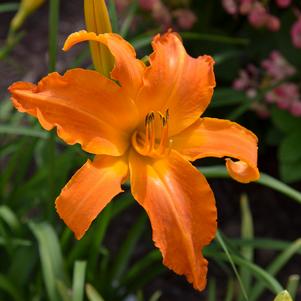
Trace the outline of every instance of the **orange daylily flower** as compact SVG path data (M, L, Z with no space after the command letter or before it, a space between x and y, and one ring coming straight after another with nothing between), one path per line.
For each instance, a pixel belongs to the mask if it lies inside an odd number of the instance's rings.
M56 206L58 213L79 240L84 235L91 223L112 198L122 191L121 184L130 178L132 195L146 211L150 219L153 231L153 239L163 256L163 263L178 274L184 274L197 290L202 290L206 284L207 261L201 254L202 249L215 237L217 216L214 196L205 178L189 161L209 156L236 158L237 162L227 158L226 165L230 175L235 179L244 183L259 179L259 173L257 167L257 139L254 134L236 123L220 119L200 117L210 102L215 84L215 80L213 68L214 62L210 56L201 56L195 59L188 55L178 35L172 32L156 36L152 43L154 51L150 58L150 66L146 66L138 59L132 46L116 34L102 34L80 31L69 36L64 47L65 51L81 41L95 41L106 45L115 59L115 66L111 74L111 80L94 71L79 69L68 70L63 76L52 72L36 85L19 81L9 88L13 103L18 110L35 116L47 131L56 126L58 135L68 144L80 143L83 150L96 155L93 161L88 160L66 185L56 200Z

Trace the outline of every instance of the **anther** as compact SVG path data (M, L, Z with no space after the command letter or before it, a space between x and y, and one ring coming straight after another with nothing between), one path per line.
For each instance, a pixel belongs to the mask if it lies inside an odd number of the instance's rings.
M169 109L167 109L165 113L166 121L168 121L169 117Z

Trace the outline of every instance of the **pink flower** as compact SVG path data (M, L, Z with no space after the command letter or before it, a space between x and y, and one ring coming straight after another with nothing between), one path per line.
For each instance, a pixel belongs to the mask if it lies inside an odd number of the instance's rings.
M249 15L248 14L248 19L251 25L255 27L256 28L264 27L267 23L267 22L269 15L264 7L261 3L257 2L256 2L253 7Z
M191 29L197 20L197 18L196 16L191 10L187 9L179 9L173 12L173 13L177 20L177 23L180 28L185 29Z
M152 11L154 7L160 0L139 0L139 4L142 9L148 11Z
M291 36L293 44L296 48L301 48L301 17L299 17L299 18L293 25L291 29Z
M120 12L124 11L129 5L129 0L116 0L116 3L115 1L117 11Z
M254 65L250 64L249 64L245 70L240 70L239 75L239 76L233 83L233 87L235 90L246 91L250 96L251 97L258 88L258 80L259 70Z
M252 9L254 0L240 0L240 5L239 10L242 15L246 15L250 13Z
M292 83L284 83L266 94L265 98L267 102L272 103L276 103L279 108L289 110L295 102L299 100L300 96L298 87L296 84Z
M280 28L280 22L279 18L276 18L278 17L272 15L268 15L266 23L267 28L271 31L275 32L279 30Z
M222 0L222 4L224 8L226 11L227 12L232 15L236 14L238 11L238 6L235 0Z
M269 76L274 80L272 81L279 81L284 79L295 74L296 73L296 69L290 64L287 61L281 54L281 53L275 50L273 51L272 51L269 57L263 61L262 61L261 65L265 70Z
M240 69L239 76L233 83L233 88L236 90L243 91L247 89L250 85L250 82L251 80L248 74L245 70L241 70Z
M152 10L152 14L154 18L157 22L163 26L163 29L167 29L170 25L171 26L172 21L172 17L167 7L159 0L158 2L157 0Z
M290 111L293 116L300 117L301 115L301 101L299 100L293 102L291 107L290 110Z
M284 8L288 7L291 3L291 0L276 0L276 3L279 7Z

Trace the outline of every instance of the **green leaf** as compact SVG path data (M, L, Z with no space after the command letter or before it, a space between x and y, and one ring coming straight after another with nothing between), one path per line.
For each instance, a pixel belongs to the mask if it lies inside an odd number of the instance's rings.
M241 213L242 220L241 227L241 235L242 239L253 239L254 235L254 229L252 216L250 208L247 195L243 194L240 199ZM247 292L249 292L251 288L251 284L252 278L250 273L249 270L244 267L241 267L240 272L241 278ZM253 262L254 256L254 251L252 247L253 246L244 246L244 244L241 248L241 253L243 257L251 262Z
M233 279L229 279L227 286L225 301L232 301L234 296L234 283Z
M282 110L274 106L271 110L271 117L272 121L277 128L286 133L290 133L297 130L301 127L301 119L296 117L292 116L288 111Z
M135 203L135 201L131 194L128 192L124 192L115 200L117 201L113 201L112 216L112 218L116 217L116 216Z
M189 32L179 32L180 36L185 40L209 41L212 42L227 44L235 44L246 45L250 42L246 39L240 38L236 38L225 36L220 35L208 34ZM140 49L146 46L150 45L152 39L157 30L153 31L155 32L152 32L136 37L129 42L137 49Z
M109 0L108 3L108 11L110 16L110 20L112 25L112 31L117 33L118 31L118 20L117 16L116 9L115 1L113 0Z
M293 256L299 251L301 250L301 239L299 239L294 242L286 249L272 261L272 262L266 269L267 272L272 276L276 275L281 269L291 258ZM249 300L253 301L257 300L259 296L260 296L264 289L264 285L261 283L257 283L252 289L252 293Z
M127 15L121 26L120 33L121 36L126 37L128 34L130 27L131 24L138 8L138 4L137 0L133 0L135 1L131 1L131 4L127 13Z
M9 242L12 246L21 247L28 247L32 246L32 244L30 240L20 239L18 239L10 238ZM7 244L7 240L2 237L0 237L0 245L5 246Z
M216 54L213 55L214 60L216 65L219 65L232 59L235 58L239 57L240 53L239 51L235 50L231 50L227 51L223 50L223 52ZM233 90L235 91L236 90L232 89ZM237 90L236 92L238 92ZM215 91L216 93L216 90Z
M279 162L279 170L281 179L287 183L292 183L300 180L301 178L301 160L294 162Z
M13 107L11 101L8 99L3 99L0 105L0 120L6 121L7 120L11 117L13 111Z
M154 279L158 279L159 276L167 271L166 267L160 263L156 264L154 264L150 270L141 277L139 277L136 281L132 283L127 287L129 291L136 291L142 287L143 287L152 280Z
M16 2L17 3L8 2L6 3L4 3L0 4L0 13L3 13L17 11L18 9L20 4Z
M33 137L44 139L47 139L48 135L49 134L45 131L40 130L31 128L27 128L23 126L7 125L0 125L0 134L19 135Z
M70 301L71 299L71 294L70 289L61 281L59 280L56 282L57 286L58 292L62 300L63 301Z
M216 282L215 278L211 278L209 279L208 288L208 299L206 300L211 301L216 301Z
M136 245L138 240L142 234L145 229L145 226L147 218L145 214L143 214L145 213L141 214L137 221L131 228L121 247L120 248L118 253L115 258L114 263L111 269L111 283L115 282L119 283L121 277L126 269L126 268L133 253L133 251Z
M31 279L33 274L36 267L37 257L38 257L32 241L29 241L29 245L25 246L19 246L15 251L12 256L13 256L13 260L10 265L8 272L6 274L9 278L13 280L14 285L15 285L19 288L27 287L29 279Z
M238 281L243 295L246 301L247 299L248 301L248 296L245 288L239 273L238 272L231 255L229 250L220 232L218 231L217 230L216 238L219 243L224 251L226 255Z
M245 95L245 93L241 91L237 91L231 88L219 88L215 90L212 101L210 105L210 108L216 108L220 107L236 105L245 103L246 102L250 102L249 98Z
M240 105L230 113L227 117L227 119L232 120L236 120L249 110L253 102L253 100L249 100L251 99L247 100L243 103Z
M202 33L190 32L181 32L179 33L183 39L195 40L200 41L207 41L225 44L242 45L247 45L249 44L249 40L244 38L239 38L228 36L219 35L213 34Z
M16 142L16 150L10 158L4 167L1 171L0 184L0 190L3 194L3 198L7 197L10 191L6 188L9 186L10 180L15 173L16 175L13 182L15 186L17 181L20 181L26 171L26 166L28 166L31 156L34 145L36 141L32 138L22 137L23 138Z
M61 252L58 238L52 227L46 223L35 224L37 223L30 223L30 228L32 231L38 242L40 258L45 286L46 286L47 294L50 301L58 301L59 297L57 287L57 281L61 281L64 283L68 283L64 268L63 258Z
M301 203L301 193L295 189L280 181L266 174L262 173L261 174L260 179L256 182L258 183L265 186L273 189L276 191L280 192L294 200L298 202L299 203Z
M87 297L89 301L105 301L102 297L97 291L91 284L86 284L86 291Z
M265 284L269 290L276 294L284 290L283 289L283 288L279 282L272 276L262 268L257 265L242 258L236 255L232 254L231 257L232 261L237 264L241 266L244 266L248 268L256 278L265 283ZM210 257L215 259L219 259L228 262L229 260L228 256L226 254L218 252L209 252L207 251L203 253L206 257Z
M150 45L153 35L154 34L145 34L138 36L134 38L129 41L132 46L137 50L145 47Z
M83 46L85 47L75 58L70 65L70 69L81 67L84 62L90 58L90 50L88 45Z
M295 299L298 289L298 288L300 281L300 276L296 274L292 274L294 275L289 276L288 282L286 288L286 289L290 294L293 299Z
M18 291L12 282L5 276L1 274L0 275L0 289L5 292L13 299L10 300L15 301L23 301L24 299L19 293Z
M238 239L233 239L235 238L229 239L228 237L228 240L231 244L232 245L236 247L239 246L247 245L251 246L256 249L271 250L284 250L288 248L291 244L291 243L292 242L273 239L258 238L250 240ZM295 253L301 255L301 250L300 250Z
M85 261L76 261L75 264L73 277L72 296L72 301L83 301L84 295L84 287L85 281L86 265L87 265Z
M300 153L301 145L301 134L298 129L296 129L287 135L282 141L278 150L278 156L280 164L280 175L283 180L287 182L291 182L296 181L301 179L301 151Z
M290 134L286 137L284 138L280 146L278 155L281 162L284 163L290 162L293 163L301 160L301 133L298 128L298 131L295 131Z
M129 283L133 283L138 279L144 275L146 272L147 274L147 269L151 268L154 264L162 261L162 256L159 250L153 250L144 256L130 268L122 279L121 283L123 284L121 285L128 285Z
M7 222L6 223L10 228L12 230L17 233L20 229L21 225L15 213L8 207L4 205L2 206L0 206L0 217L3 221Z
M71 266L75 260L87 255L86 254L88 249L89 256L89 260L88 264L91 269L97 268L96 263L97 259L99 255L101 244L103 239L111 217L111 211L112 203L109 203L106 207L100 214L96 220L92 225L89 230L83 238L79 241L76 244L68 254L67 263L68 266Z
M112 204L107 205L105 209L103 211L100 218L97 219L95 227L95 232L91 241L89 248L90 249L89 254L89 263L90 269L94 269L97 268L97 261L100 251L101 246L108 227L112 217L112 205L114 204L110 203Z
M149 301L159 301L160 298L162 294L160 291L158 291L154 292L154 294L150 297Z

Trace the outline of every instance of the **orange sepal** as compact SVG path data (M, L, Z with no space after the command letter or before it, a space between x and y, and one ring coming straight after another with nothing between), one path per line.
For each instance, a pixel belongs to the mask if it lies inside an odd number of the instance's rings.
M174 151L171 151L170 155L162 159L154 160L141 156L133 150L129 157L131 184L132 193L134 197L146 211L150 219L153 231L153 239L156 245L160 250L163 256L163 263L169 268L181 275L185 275L190 283L192 283L195 289L203 290L206 284L207 260L202 256L201 251L214 237L216 232L216 221L217 215L214 197L212 192L204 176L197 171L193 166Z
M91 153L97 154L120 155L124 153L128 147L129 136L132 130L136 126L137 114L135 105L130 98L125 95L117 84L110 80L102 76L98 72L81 69L73 69L68 71L62 76L57 73L52 73L45 77L36 85L24 82L17 82L10 86L9 90L12 95L12 101L14 105L19 111L28 113L33 116L37 117L42 126L47 130L57 127L58 136L62 138L66 143L71 144L80 143L83 149Z
M193 161L200 158L209 157L230 157L240 160L235 162L227 158L226 166L231 177L240 182L245 183L258 180L260 176L257 166L257 161L258 149L257 145L258 141L257 137L250 131L236 123L231 121L213 118L201 118L191 126L178 135L172 138L173 142L172 147L176 149L183 156L188 160Z
M169 112L169 127L170 135L175 135L196 121L204 111L210 102L215 84L215 78L213 69L214 61L210 56L204 55L195 59L188 55L179 36L173 32L168 32L163 35L158 35L153 39L152 46L154 50L150 57L150 66L146 69L143 79L143 86L137 97L137 103L141 118L144 118L147 113L151 111L159 111L163 114L168 108Z
M85 41L93 41L101 43L108 47L115 59L115 66L111 74L112 78L118 80L121 85L128 95L135 99L137 92L140 87L142 83L142 78L145 67L143 63L140 60L136 59L136 53L134 48L125 40L120 36L118 34L110 33L101 34L97 35L93 32L89 32L82 30L83 31L76 32L70 35L67 39L64 46L63 50L67 51L76 44Z
M69 228L73 231L77 239L81 239L89 227L92 222L102 210L111 200L116 195L123 191L121 188L121 184L127 175L128 171L128 166L124 159L119 157L100 156L96 156L93 162L89 160L80 168L62 190L60 195L56 198L56 208L59 215L64 221Z

